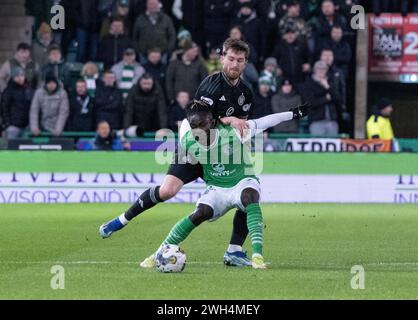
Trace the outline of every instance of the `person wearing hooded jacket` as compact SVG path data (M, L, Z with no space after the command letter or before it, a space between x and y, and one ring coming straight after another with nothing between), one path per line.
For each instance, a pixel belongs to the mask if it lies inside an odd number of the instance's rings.
M12 139L19 138L24 130L29 124L29 113L31 102L33 95L33 89L27 84L25 76L25 71L18 67L12 70L11 79L2 96L1 103L0 114L3 119L3 125L5 129L7 139Z
M45 80L45 83L43 87L36 90L34 98L33 98L30 110L30 128L33 135L36 136L40 135L42 129L50 132L55 136L60 136L65 126L69 113L69 104L67 92L62 87L57 79L52 75L48 75Z
M145 131L149 132L158 130L166 127L167 123L167 109L163 90L150 74L145 73L139 80L135 86L131 88L127 99L127 103L124 121L124 127L128 128L132 126L139 126Z
M373 139L392 140L394 137L394 135L390 119L390 117L393 112L393 106L391 101L387 98L381 98L374 107L373 107L372 114L367 122L367 135L369 139Z
M286 78L282 82L277 94L272 97L271 107L272 105L272 112L275 113L285 112L294 107L302 104L302 99L300 95L296 91L291 81ZM278 133L299 133L299 120L295 119L281 124L273 128L273 132Z

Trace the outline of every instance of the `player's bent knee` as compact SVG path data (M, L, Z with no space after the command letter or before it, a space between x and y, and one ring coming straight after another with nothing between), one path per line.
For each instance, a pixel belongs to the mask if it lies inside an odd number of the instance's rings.
M196 226L197 226L206 221L212 218L214 213L212 208L210 206L203 204L199 204L197 208L189 217L192 223Z
M249 188L245 188L241 194L241 201L244 206L245 207L246 207L251 204L256 203L258 203L260 198L258 191L254 190L256 189Z
M170 199L176 195L179 192L183 185L183 182L179 179L175 177L166 177L166 178L161 186L160 185L159 194L160 198L165 201Z

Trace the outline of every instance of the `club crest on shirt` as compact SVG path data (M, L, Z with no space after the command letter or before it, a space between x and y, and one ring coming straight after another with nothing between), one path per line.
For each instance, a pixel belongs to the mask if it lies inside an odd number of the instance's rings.
M213 164L212 167L213 170L219 173L221 173L225 170L225 166L223 164L217 163L218 164Z
M238 99L238 102L239 106L243 106L243 105L245 101L245 97L243 93L242 93Z
M245 104L242 108L244 112L248 112L251 106L251 102L250 104Z
M226 115L227 117L232 115L234 113L235 109L232 107L231 107L226 111Z

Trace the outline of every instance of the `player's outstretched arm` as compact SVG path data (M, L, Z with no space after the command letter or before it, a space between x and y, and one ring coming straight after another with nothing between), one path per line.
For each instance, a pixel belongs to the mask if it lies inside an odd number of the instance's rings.
M308 105L301 105L291 109L287 112L275 113L261 118L249 120L247 121L250 131L251 136L253 136L279 124L283 122L295 119L299 119L305 117L308 111Z
M220 118L220 121L225 125L230 125L234 128L239 132L241 137L244 137L245 133L249 128L249 126L246 119L241 119L234 117L231 116L229 117Z

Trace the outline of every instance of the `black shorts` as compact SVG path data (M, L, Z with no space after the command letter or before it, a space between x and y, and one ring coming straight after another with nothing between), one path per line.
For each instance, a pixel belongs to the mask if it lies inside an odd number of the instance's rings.
M199 163L194 164L190 163L184 162L179 161L179 159L183 159L183 157L178 155L178 150L177 147L174 156L174 158L168 170L167 175L171 175L176 177L180 179L185 185L199 178L203 178L203 166Z

